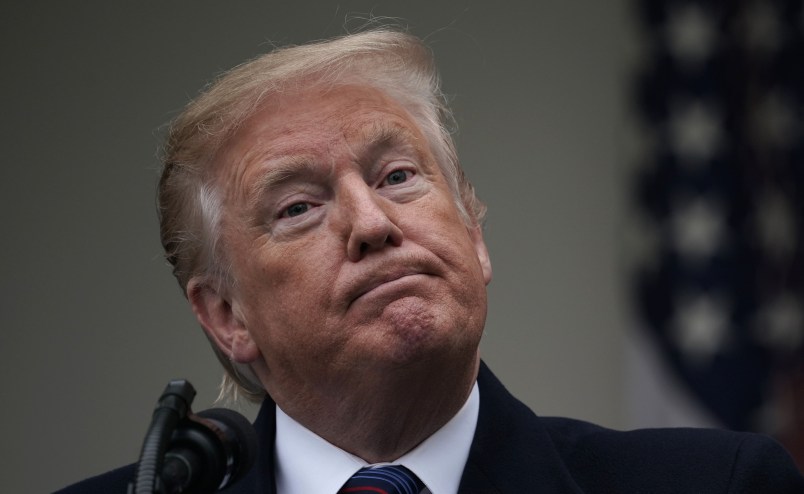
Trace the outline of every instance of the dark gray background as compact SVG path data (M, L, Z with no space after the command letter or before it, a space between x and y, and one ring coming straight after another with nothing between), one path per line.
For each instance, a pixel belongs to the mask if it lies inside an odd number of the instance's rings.
M624 289L622 238L629 170L628 85L638 53L633 15L629 1L566 0L497 2L471 0L407 2L360 1L314 2L272 1L5 2L0 9L2 48L2 246L0 362L4 382L1 453L4 492L44 492L135 459L156 399L169 378L188 377L200 391L194 409L211 406L221 373L161 255L153 202L158 166L156 155L163 127L212 75L279 44L329 37L363 24L351 14L398 17L433 48L459 123L458 145L462 163L490 208L486 233L494 267L489 318L482 348L484 358L509 387L539 413L576 416L616 427L628 427L624 401L623 339L629 323Z

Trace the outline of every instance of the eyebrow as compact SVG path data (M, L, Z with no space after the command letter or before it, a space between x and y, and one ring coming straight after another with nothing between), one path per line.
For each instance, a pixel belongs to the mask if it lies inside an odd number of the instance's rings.
M274 160L270 160L267 164L271 168L258 176L247 188L248 208L254 210L265 195L287 183L299 180L303 177L310 177L320 172L311 157L300 155L292 155Z
M390 147L398 145L404 145L416 140L410 130L399 125L375 124L362 129L358 134L360 140L359 144L363 146L367 150L369 155L373 152L382 151Z
M421 163L422 159L420 150L413 144L420 139L407 128L396 124L381 123L373 125L363 129L358 133L358 152L355 153L360 161L368 161L372 163L376 162L381 155L389 150L397 148L403 148L409 150L415 160Z

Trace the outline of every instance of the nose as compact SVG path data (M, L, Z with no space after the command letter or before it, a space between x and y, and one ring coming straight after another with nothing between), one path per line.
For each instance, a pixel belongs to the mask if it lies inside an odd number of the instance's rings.
M357 262L370 252L390 246L400 246L404 237L402 231L392 218L389 204L370 187L364 183L350 186L342 192L343 199L341 205L345 224L347 256L350 261Z

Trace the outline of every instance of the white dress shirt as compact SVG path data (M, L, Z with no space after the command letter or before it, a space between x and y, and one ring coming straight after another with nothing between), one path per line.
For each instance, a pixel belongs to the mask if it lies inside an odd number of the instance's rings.
M367 462L333 445L300 424L286 414L277 405L276 414L275 462L274 467L278 494L337 494L338 489L359 469L370 466ZM428 494L456 494L474 435L479 411L479 391L476 382L468 399L461 409L450 421L415 448L392 463L403 465L415 473L428 487L422 492Z

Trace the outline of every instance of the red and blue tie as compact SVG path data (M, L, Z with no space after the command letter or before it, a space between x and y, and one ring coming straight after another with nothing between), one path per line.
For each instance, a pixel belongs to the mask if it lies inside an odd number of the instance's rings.
M338 492L338 494L419 494L425 486L412 471L401 465L387 465L379 467L361 469L350 478Z

